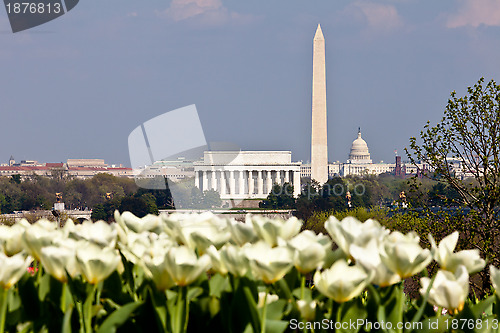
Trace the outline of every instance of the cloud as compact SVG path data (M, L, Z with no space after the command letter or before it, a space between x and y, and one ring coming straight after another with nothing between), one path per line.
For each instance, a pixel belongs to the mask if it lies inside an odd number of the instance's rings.
M246 15L231 11L224 6L223 5L221 0L172 0L170 6L165 10L157 13L161 17L163 17L175 22L191 19L195 19L200 23L204 25L220 25L233 22L236 23L250 23L254 18L250 15Z
M380 4L372 2L361 1L357 1L347 6L343 13L357 20L365 21L369 28L373 30L386 31L394 30L403 26L403 21L399 15L396 8L392 5Z
M457 13L450 15L445 25L449 28L455 28L465 26L477 27L482 24L489 26L500 26L500 0L460 0L461 3Z

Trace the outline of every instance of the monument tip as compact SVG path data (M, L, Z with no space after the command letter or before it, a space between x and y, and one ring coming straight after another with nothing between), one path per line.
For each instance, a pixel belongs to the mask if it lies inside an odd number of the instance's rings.
M324 38L320 24L319 23L315 34L314 39L324 39Z

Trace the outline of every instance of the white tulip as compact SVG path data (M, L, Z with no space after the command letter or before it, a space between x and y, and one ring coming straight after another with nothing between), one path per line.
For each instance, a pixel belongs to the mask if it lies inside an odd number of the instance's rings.
M198 277L209 269L211 265L211 261L209 256L205 254L199 257L196 254L193 250L185 246L171 247L165 259L166 268L175 283L180 286L185 286L190 284L195 281Z
M86 220L81 224L77 225L73 228L68 231L68 236L77 240L86 240L102 247L115 247L116 245L117 231L113 224L109 224L103 221L91 222L93 221Z
M249 261L245 254L244 249L234 245L230 244L225 244L219 251L220 255L220 259L227 271L233 275L240 277L245 275L249 268Z
M461 265L456 270L454 274L448 271L440 270L437 273L429 293L429 303L441 307L447 308L451 314L456 314L462 310L463 308L469 292L469 275L465 266ZM430 283L430 278L425 277L420 279L422 287L420 290L420 294L425 295Z
M22 276L27 272L27 269L32 261L31 257L26 257L24 254L20 253L14 255L10 257L6 256L3 252L0 252L0 287L6 289L10 288L17 283Z
M276 247L272 248L268 243L261 241L254 244L246 244L243 249L246 256L250 262L250 264L254 278L264 281L267 285L275 282L282 278L291 268L293 264L293 251L286 247Z
M92 243L86 243L88 244L84 247L77 249L76 254L76 258L80 268L81 273L90 284L96 284L106 279L112 272L116 270L121 260L121 258L117 250L109 247L102 248Z
M322 234L317 235L313 232L309 230L305 230L293 238L288 242L288 246L294 251L293 262L298 271L304 274L306 274L322 266L324 262L327 251L331 249L332 243L328 237Z
M161 217L155 215L149 214L141 218L140 218L129 212L124 212L120 215L121 214L117 211L114 212L115 221L123 227L123 228L128 229L134 232L139 233L146 231L151 231L156 233L160 233L162 229L162 221Z
M297 306L300 312L302 318L307 321L311 321L315 318L317 302L315 300L309 301L301 300L297 300Z
M381 249L380 256L383 263L393 272L398 274L403 279L407 278L415 274L420 272L429 264L432 259L431 252L427 249L422 249L419 244L419 238L415 233L411 232L406 235L404 235L397 231L392 233L384 239Z
M314 283L319 292L339 303L344 303L361 294L361 293L370 282L374 272L367 273L364 269L357 265L351 266L344 260L338 260L328 269L327 269L322 272L317 271L314 275Z
M302 225L301 221L294 217L291 218L285 221L281 219L273 219L256 215L247 215L246 218L248 220L247 223L252 223L255 232L260 239L263 240L273 247L278 245L278 238L281 238L285 240L289 240L290 239L299 233Z
M206 251L206 254L210 257L213 271L217 272L222 275L227 275L228 271L224 263L221 259L221 256L219 252L212 244Z
M254 230L250 220L246 218L245 223L236 221L233 219L231 219L228 224L229 229L232 237L231 238L237 245L242 246L247 243L252 243L257 241L258 239L257 235Z
M211 227L200 227L191 232L190 236L195 246L201 254L204 253L207 248L211 246L215 246L216 248L220 248L230 240L230 232L222 230L209 226Z
M158 290L162 291L166 290L170 288L175 284L167 269L167 254L169 249L164 248L160 247L156 247L147 253L142 259L145 266L145 272L153 281Z
M131 232L120 238L118 245L122 254L124 255L127 260L135 264L146 254L153 249L157 247L167 249L175 245L169 236L164 233L158 234L146 231L139 233Z
M51 275L62 283L66 283L68 279L66 271L73 277L77 275L79 271L78 266L76 260L76 249L72 249L67 247L48 246L41 249L41 262L43 267L47 273Z
M229 240L230 236L227 230L227 221L224 219L220 219L210 212L206 212L201 214L177 214L175 213L168 216L164 216L163 220L165 224L167 233L181 245L186 245L192 249L199 248L202 252L212 244L219 247Z
M30 227L26 229L22 237L23 242L25 245L25 247L29 252L36 260L40 260L40 252L42 247L48 246L52 244L55 239L61 238L64 236L60 230L56 230L57 224L51 222L47 220L39 220L34 224Z
M331 216L325 223L325 228L339 248L349 257L351 256L350 252L350 245L355 244L362 246L368 243L372 238L379 239L383 238L390 232L382 227L377 221L370 219L362 223L354 217L349 216L340 221L333 216Z
M380 254L380 243L376 239L372 239L362 247L355 244L350 245L350 252L355 261L368 271L372 271L374 274L372 281L373 284L382 287L390 286L401 281L400 276L387 268L387 266L382 262Z
M258 293L258 300L257 307L259 308L263 308L265 304L270 304L274 302L279 300L279 296L274 294L269 294L266 292L263 291Z
M499 297L500 297L500 270L495 267L492 265L490 265L490 277L492 284L492 285L495 290L495 294Z
M431 243L433 255L434 255L435 259L443 270L454 272L460 265L464 265L467 268L469 275L480 271L484 268L486 264L484 260L480 258L479 250L475 249L471 250L465 250L454 253L455 248L460 234L456 231L441 240L438 247L435 241L431 234L429 234L429 239Z
M22 237L26 229L26 226L22 224L17 223L11 226L0 225L0 245L3 249L6 255L12 256L23 251L24 247L23 248Z
M138 262L151 247L151 240L148 232L144 232L140 233L131 232L120 238L118 244L120 251L126 259L130 262L134 264L138 263Z
M62 228L63 234L66 237L68 237L70 232L74 230L75 229L75 225L72 219L67 219Z

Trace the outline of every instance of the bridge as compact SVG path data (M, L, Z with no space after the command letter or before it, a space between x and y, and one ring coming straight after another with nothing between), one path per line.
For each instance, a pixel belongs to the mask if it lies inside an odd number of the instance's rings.
M295 210L285 209L280 209L272 210L268 209L264 210L252 209L241 209L237 210L225 209L201 210L179 209L180 210L171 209L166 210L159 210L160 214L163 213L168 215L174 213L202 213L207 211L211 211L214 214L220 217L230 218L234 218L237 220L243 220L248 213L262 216L272 218L278 217L284 219L292 217ZM54 216L51 210L39 210L37 211L27 211L17 212L13 214L1 214L0 219L7 220L19 221L23 218L34 217L35 219L48 218L53 219ZM91 210L65 210L61 212L61 218L70 218L75 221L89 220L92 212Z
M38 210L36 211L24 211L16 212L12 214L1 214L0 216L2 219L9 220L19 221L24 218L33 217L37 219L45 218L49 219L53 219L55 217L51 210ZM82 210L65 210L60 213L63 218L70 218L75 221L77 220L81 221L90 219L92 211L88 210L80 211Z

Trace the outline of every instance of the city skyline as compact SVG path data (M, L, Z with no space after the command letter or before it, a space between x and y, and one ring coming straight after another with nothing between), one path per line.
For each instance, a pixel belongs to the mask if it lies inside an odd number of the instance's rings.
M148 119L187 105L196 104L207 140L233 142L244 150L292 150L294 162L310 160L310 114L312 55L311 38L320 22L326 39L328 130L329 161L346 161L359 125L369 146L374 164L382 160L392 163L396 149L402 156L409 137L416 136L428 120L435 124L440 119L451 91L455 90L461 95L482 76L499 80L500 34L500 4L491 0L442 1L431 6L413 1L321 1L311 5L299 2L239 3L217 0L176 0L164 3L122 2L111 0L105 3L82 2L67 15L28 31L11 34L5 11L0 13L1 43L0 58L5 64L0 85L1 114L0 141L0 160L5 163L12 154L17 160L28 159L56 162L72 158L103 158L113 163L128 165L127 137L130 131Z

